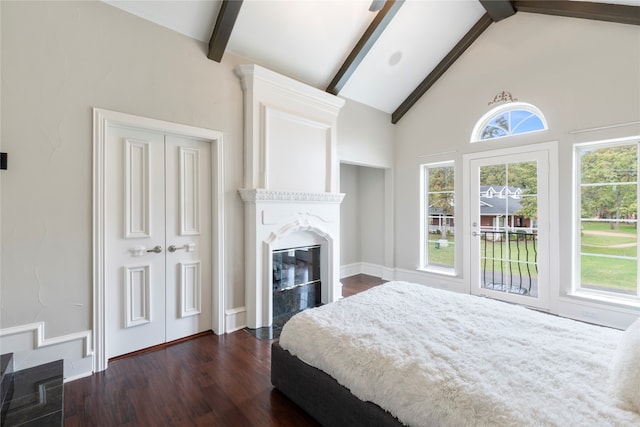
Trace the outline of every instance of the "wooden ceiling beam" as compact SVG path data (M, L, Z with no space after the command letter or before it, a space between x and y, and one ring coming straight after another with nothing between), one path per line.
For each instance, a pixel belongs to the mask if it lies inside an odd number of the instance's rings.
M516 0L512 2L517 11L569 17L596 20L635 25L640 25L640 6L636 6L617 4L580 1L554 0Z
M452 65L481 34L494 22L491 16L486 12L444 58L420 84L403 102L392 114L392 123L396 124L403 116Z
M511 16L515 14L516 12L511 0L479 0L479 1L489 15L490 15L494 22L498 22Z
M371 48L395 15L404 2L404 0L387 0L384 6L378 13L354 48L328 86L325 91L334 95L337 95L357 68Z
M209 48L207 57L212 60L217 62L221 62L223 56L242 4L243 0L223 0L218 14L211 38L209 44Z

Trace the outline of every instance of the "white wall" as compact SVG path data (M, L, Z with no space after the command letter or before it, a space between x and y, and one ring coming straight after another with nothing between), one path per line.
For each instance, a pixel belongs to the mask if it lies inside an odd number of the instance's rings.
M99 2L2 2L2 122L2 148L10 153L11 164L2 181L2 265L1 280L2 308L0 324L4 328L44 321L48 338L92 329L92 106L224 132L225 176L227 254L230 261L226 267L227 308L244 305L242 254L242 203L236 191L242 184L242 91L233 70L239 59L230 55L220 64L207 59L205 45Z
M359 220L360 214L360 207L358 198L359 190L359 181L358 166L346 164L340 164L340 192L346 194L340 206L341 216L340 220L341 224L341 245L340 252L341 256L340 265L343 266L361 262L360 239L360 233L361 229Z
M455 159L457 168L456 180L462 179L462 155L469 152L549 141L559 141L559 200L555 201L559 209L559 217L550 219L559 225L560 293L565 294L571 284L572 154L572 143L640 134L640 125L628 125L601 131L570 133L575 130L640 121L640 29L636 26L524 13L519 13L508 19L491 25L448 71L397 124L395 159L396 268L414 273L419 263L419 164L435 161ZM479 118L492 107L487 104L502 90L508 91L520 101L532 103L541 109L548 121L549 131L470 145L469 141L472 129ZM464 211L466 204L459 193L455 211L459 214ZM456 219L457 229L463 233L469 228ZM423 274L421 280L428 281L435 277Z
M395 126L391 124L391 118L389 114L380 111L351 100L347 100L338 117L338 156L341 162L375 167L388 168L393 167L394 151L394 140Z
M385 264L384 254L385 234L385 172L383 169L367 167L359 167L360 199L361 251L361 261L367 263L381 266Z

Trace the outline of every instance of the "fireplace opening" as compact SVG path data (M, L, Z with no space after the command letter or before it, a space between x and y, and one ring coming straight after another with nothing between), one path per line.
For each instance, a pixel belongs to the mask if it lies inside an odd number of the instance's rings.
M321 305L321 245L303 247L274 250L272 254L273 314L273 324L283 324L293 315L303 310Z

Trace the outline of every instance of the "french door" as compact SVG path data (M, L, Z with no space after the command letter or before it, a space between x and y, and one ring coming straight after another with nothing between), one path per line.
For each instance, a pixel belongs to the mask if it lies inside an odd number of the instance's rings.
M549 149L524 149L517 153L485 152L467 156L467 166L469 173L470 286L472 294L487 296L493 298L544 309L549 309L550 264L549 225Z
M106 148L107 163L110 167L107 173L106 255L105 288L106 298L107 358L112 357L167 342L211 329L211 302L212 282L211 257L211 144L207 141L141 129L109 126Z

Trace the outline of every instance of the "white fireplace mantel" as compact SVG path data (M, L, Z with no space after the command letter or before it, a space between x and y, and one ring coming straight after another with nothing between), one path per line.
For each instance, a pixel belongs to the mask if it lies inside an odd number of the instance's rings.
M339 163L337 155L337 116L345 100L255 65L240 65L235 71L241 82L244 100L244 187L239 192L245 204L245 302L247 326L253 329L272 325L272 250L313 245L321 245L321 283L323 304L341 298L341 288L339 272L340 224L340 205L344 195L337 192L339 187Z
M344 193L330 193L322 192L318 193L314 192L290 191L284 191L260 189L240 189L239 192L243 201L245 202L269 202L273 201L288 202L308 202L341 203L344 197Z
M345 195L332 193L315 193L246 189L238 190L245 203L245 272L246 276L245 301L247 325L250 329L271 326L273 314L272 290L273 284L273 263L272 255L274 250L320 245L321 249L321 299L323 304L339 299L342 295L342 286L340 282L339 250L340 246L340 203Z

